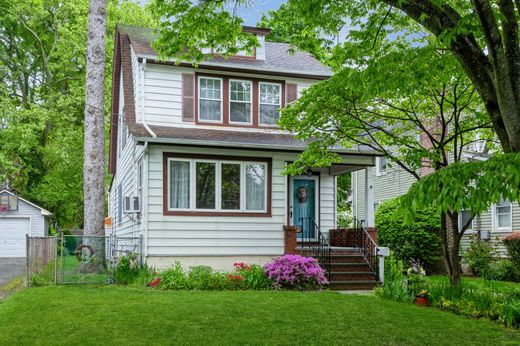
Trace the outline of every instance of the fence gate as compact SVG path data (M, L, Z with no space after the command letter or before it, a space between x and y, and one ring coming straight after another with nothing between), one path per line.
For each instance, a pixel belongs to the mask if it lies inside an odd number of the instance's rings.
M138 266L142 265L141 237L92 236L76 235L62 235L58 237L27 237L27 285L66 284L109 284L114 283L114 273L121 256L130 256L136 260Z

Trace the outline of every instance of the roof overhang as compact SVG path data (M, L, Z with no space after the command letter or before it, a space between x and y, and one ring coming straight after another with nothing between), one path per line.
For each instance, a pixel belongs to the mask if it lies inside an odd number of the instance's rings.
M268 75L272 76L289 77L306 79L323 80L329 79L333 74L314 73L309 71L304 72L300 71L281 69L266 68L251 66L241 66L237 64L222 62L216 62L206 61L202 62L196 66L192 64L183 62L179 62L173 59L163 60L158 60L157 55L141 54L136 54L139 61L146 59L147 63L151 63L176 66L192 68L215 70L229 72L240 72L244 73Z
M279 151L299 153L305 151L306 147L304 146L284 145L269 143L250 143L227 141L210 140L206 139L202 140L181 138L168 138L136 137L135 140L138 143L147 143L171 145L188 146L215 147L240 149L270 151ZM381 156L381 153L373 150L353 150L337 148L333 148L329 151L342 155L349 156L368 156L372 157Z

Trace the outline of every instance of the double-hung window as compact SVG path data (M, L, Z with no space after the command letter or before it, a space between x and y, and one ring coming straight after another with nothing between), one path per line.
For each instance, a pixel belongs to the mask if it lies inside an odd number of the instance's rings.
M252 124L252 81L236 80L230 80L229 85L229 91L230 95L229 102L229 115L231 123L239 123Z
M215 122L219 123L222 122L222 78L204 77L199 77L199 88L198 92L199 96L199 100L198 111L199 121L208 122Z
M380 176L388 174L387 173L387 161L386 157L377 157L376 160L376 176Z
M168 158L168 211L219 212L244 212L267 213L267 188L268 166L267 162L257 162L203 159Z
M502 200L500 203L495 205L493 209L493 214L494 226L495 230L506 230L510 231L512 228L512 207L510 201Z
M279 110L281 106L281 93L282 87L280 83L275 83L259 82L259 125L276 125L276 123L279 118Z

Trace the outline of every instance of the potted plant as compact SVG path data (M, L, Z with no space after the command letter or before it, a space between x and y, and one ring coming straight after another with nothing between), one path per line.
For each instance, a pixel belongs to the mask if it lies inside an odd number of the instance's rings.
M428 306L428 296L429 292L426 290L424 289L420 291L421 292L417 295L416 296L416 305L419 306Z

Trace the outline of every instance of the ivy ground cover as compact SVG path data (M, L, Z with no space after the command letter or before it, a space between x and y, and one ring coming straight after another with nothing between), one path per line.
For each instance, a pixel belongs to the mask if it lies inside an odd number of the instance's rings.
M474 320L433 309L426 309L381 299L374 296L344 295L333 292L252 291L170 291L110 286L63 286L26 289L0 301L0 344L61 345L79 344L100 345L167 345L171 344L210 345L445 345L520 345L520 333L516 330L508 329L486 320Z

